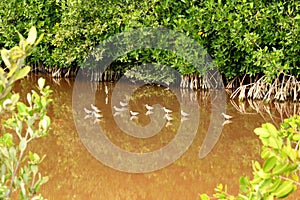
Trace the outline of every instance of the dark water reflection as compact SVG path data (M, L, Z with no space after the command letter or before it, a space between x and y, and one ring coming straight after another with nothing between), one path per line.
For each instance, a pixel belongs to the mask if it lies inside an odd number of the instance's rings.
M235 105L227 101L227 113L234 116L232 123L224 125L222 132L212 150L203 158L199 160L199 153L210 124L211 108L211 101L210 94L206 92L199 92L181 91L181 95L187 101L198 104L200 114L197 133L188 150L177 160L172 164L162 169L153 172L136 174L132 173L121 172L108 167L100 162L91 155L83 144L77 133L73 117L72 100L73 81L63 79L56 81L48 78L47 82L53 90L53 103L49 111L52 122L52 129L50 135L33 143L31 148L41 154L47 154L46 158L39 168L42 173L49 176L49 182L42 187L40 191L47 199L131 199L198 199L199 193L213 194L214 190L218 183L228 184L230 193L237 194L239 186L239 176L244 175L251 176L251 160L258 159L260 150L260 141L252 131L266 121L280 123L281 117L274 109L271 116L262 110L259 114L247 104L244 113L237 110L240 105ZM160 103L165 104L174 109L172 125L163 128L161 132L149 138L138 139L126 134L119 128L114 120L110 97L114 87L114 83L104 83L92 86L96 92L95 105L101 108L104 117L99 123L107 137L114 144L128 151L145 153L157 150L168 144L175 136L180 123L180 112L176 98L172 92L163 88L146 86L134 92L132 96L128 97L130 109L141 113L134 123L146 126L150 121L150 117L145 115L145 103L151 105ZM37 76L31 76L16 87L23 93L31 90L37 81ZM92 126L93 122L83 121L82 123L88 124ZM105 92L105 85L108 90L108 98ZM295 200L299 193L290 198Z

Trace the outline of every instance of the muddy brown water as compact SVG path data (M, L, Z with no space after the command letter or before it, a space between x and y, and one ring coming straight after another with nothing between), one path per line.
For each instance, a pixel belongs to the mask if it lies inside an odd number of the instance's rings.
M265 109L263 105L252 106L248 103L238 105L238 102L230 102L227 96L226 107L226 113L233 116L232 123L225 124L212 149L205 157L199 159L199 152L205 139L211 120L211 101L209 92L196 92L185 90L180 92L185 101L189 101L198 104L199 118L196 135L186 152L171 164L156 171L144 173L132 173L120 171L107 166L95 158L88 150L80 137L75 125L73 114L77 112L72 106L72 97L74 80L60 79L55 80L47 78L46 83L51 86L53 102L48 111L52 122L50 134L46 138L38 139L31 144L30 148L41 155L46 153L46 157L39 169L43 175L49 176L49 181L39 189L46 199L103 199L107 200L124 199L156 199L200 199L198 194L205 193L211 196L214 192L214 188L220 183L228 186L229 193L238 194L240 176L251 176L252 169L251 160L259 160L259 153L261 149L261 144L258 138L253 132L255 128L266 122L272 122L278 125L284 116L297 111L299 105L291 105L280 113L275 104ZM138 118L131 121L140 126L146 126L150 121L150 117L146 114L144 104L160 104L174 110L172 115L173 119L168 127L163 127L159 133L148 138L136 138L124 133L118 126L113 117L115 112L112 108L112 94L115 84L111 83L98 83L91 86L95 92L95 100L94 104L102 110L103 117L100 122L95 122L97 126L101 127L105 135L115 145L126 151L138 153L148 153L162 148L174 139L180 124L179 103L171 90L156 86L144 86L136 90L128 100L130 109L141 113ZM32 75L15 87L23 94L35 88L37 81L37 76ZM82 124L93 126L91 119L82 119ZM299 199L300 193L293 194L289 199ZM108 95L104 92L107 85ZM269 109L271 114L265 111Z

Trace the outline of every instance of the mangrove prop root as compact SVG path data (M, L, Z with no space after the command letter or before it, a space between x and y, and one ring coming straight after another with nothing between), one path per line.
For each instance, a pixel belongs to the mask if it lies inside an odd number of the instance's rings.
M197 89L209 89L210 87L209 81L209 77L207 75L201 76L195 73L191 74L183 75L182 74L181 79L180 87L186 89L184 88Z
M300 96L300 83L295 76L284 74L283 73L276 77L276 79L272 82L267 82L265 76L263 76L256 81L248 84L239 86L231 95L230 98L233 99L237 97L241 101L245 100L246 98L256 100L264 100L268 102L273 100L278 101L285 101L290 99L294 101L299 100Z

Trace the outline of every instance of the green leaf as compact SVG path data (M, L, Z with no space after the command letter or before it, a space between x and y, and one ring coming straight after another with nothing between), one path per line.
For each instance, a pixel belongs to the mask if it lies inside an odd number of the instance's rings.
M31 28L29 32L28 37L26 40L28 43L28 44L33 45L37 37L37 32L35 27L34 26L32 27Z
M278 131L277 131L276 127L272 124L270 123L266 123L264 124L267 129L268 129L269 133L273 134L271 135L276 135Z
M14 143L13 142L13 138L11 134L9 133L5 133L1 138L1 139L5 144L6 146L11 147Z
M261 170L261 167L259 162L258 161L254 161L252 164L253 168L259 170Z
M292 181L284 181L276 190L274 193L274 195L278 198L283 198L287 196L294 191L295 187L296 186L294 186Z
M262 191L262 193L265 193L266 190L267 192L269 188L273 181L272 178L268 178L261 180L261 182L259 183L260 187L260 191Z
M208 195L206 194L201 194L200 197L200 199L205 200L209 200L210 199Z
M247 188L249 183L249 181L247 177L242 176L241 178L240 176L240 190L245 193L247 192Z
M7 148L1 148L0 152L1 150L1 155L2 153L4 157L9 158L10 156L8 151Z
M45 79L43 78L39 78L38 81L38 86L40 90L42 90L45 84Z
M37 192L40 188L41 185L47 182L48 182L49 178L48 176L44 177L43 177L38 180L35 184L34 187L34 191Z
M39 155L35 153L29 152L29 156L30 162L31 164L35 165L40 163L41 159Z
M18 31L16 31L19 37L20 42L19 46L21 46L21 44L25 39L22 34Z
M10 68L10 70L6 77L9 78L14 75L18 68L18 66L14 65L13 64Z
M11 159L16 159L16 150L14 146L11 146L9 149L9 154Z
M30 166L31 168L32 173L33 171L34 177L38 172L38 165L32 165Z
M35 45L35 46L39 44L43 38L44 34L43 32L36 41L34 45Z
M294 136L293 134L292 140L297 141L299 141L300 139L300 134L295 134Z
M19 101L19 97L20 97L18 93L16 93L12 95L11 98L13 104L15 104Z
M268 158L271 154L270 149L266 148L265 147L261 153L261 157L264 159Z
M29 156L29 160L33 161L32 160L34 159L34 155L30 150L28 156Z
M19 144L19 147L20 151L24 151L25 150L27 146L27 142L25 138L22 138Z
M277 149L281 148L282 144L282 140L281 142L280 138L269 137L271 138L269 138L269 142L268 146L273 147L271 148Z
M48 128L50 124L50 118L48 116L44 116L42 120L41 121L41 125L44 130L48 129Z
M256 134L261 137L265 137L264 138L271 136L270 135L269 131L265 128L257 128L254 130L255 134Z
M264 172L269 172L276 164L277 158L274 156L273 156L269 158L264 162L263 168Z
M27 113L27 106L23 103L22 102L18 102L17 105L17 107L19 114L23 115Z
M279 175L283 173L288 169L289 165L289 163L287 162L285 163L281 163L276 165L272 171L273 174L275 175Z
M6 168L5 164L2 164L1 167L1 176L3 176L6 172Z
M279 178L275 180L274 180L272 184L270 186L268 190L268 192L272 193L277 190L281 183L282 182L280 178Z
M15 79L13 80L18 80L23 78L28 75L29 71L30 73L31 68L30 66L26 66L24 67L15 73L15 74L13 78Z

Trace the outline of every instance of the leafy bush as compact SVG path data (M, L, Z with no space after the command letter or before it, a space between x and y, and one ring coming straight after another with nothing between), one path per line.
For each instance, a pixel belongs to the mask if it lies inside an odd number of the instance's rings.
M299 56L300 51L299 38L299 23L300 17L297 11L300 6L299 1L273 1L269 2L261 1L242 0L226 1L216 1L210 0L204 2L204 5L191 8L187 11L191 14L188 17L187 24L191 27L198 27L199 42L205 46L214 59L221 72L225 74L227 78L231 79L238 75L248 74L254 76L262 72L272 78L278 73L283 70L287 73L299 74ZM192 32L196 38L195 31Z
M50 91L49 86L45 86L45 79L38 79L38 92L34 91L27 94L27 105L19 100L21 96L11 90L15 82L23 78L31 71L29 66L24 66L25 58L39 42L42 38L40 36L36 42L37 33L35 27L30 29L28 38L24 39L19 33L20 41L19 45L14 47L9 50L5 49L1 50L1 56L6 66L6 69L0 68L0 113L3 117L0 139L0 164L1 168L0 177L0 199L9 199L14 193L18 192L20 199L27 199L31 197L34 199L42 199L41 195L36 195L41 185L48 181L48 177L42 177L38 170L38 164L44 159L37 154L32 152L27 149L29 143L34 139L46 136L49 130L50 119L47 115L46 109L51 100L49 99Z
M300 184L299 182L300 160L300 115L296 115L287 119L280 125L280 129L278 130L270 123L263 124L261 128L256 128L254 131L259 137L263 145L261 154L261 158L265 161L262 166L258 161L253 161L253 177L251 180L247 177L240 177L240 189L241 193L236 197L227 193L227 186L225 187L221 184L215 189L217 193L213 196L222 199L228 199L257 200L266 199L283 198L295 191ZM209 199L208 195L202 193L201 198L204 199Z
M34 52L30 59L31 63L39 63L51 69L67 68L79 66L92 49L100 42L118 33L138 28L163 26L167 28L181 32L194 39L205 47L213 58L219 69L226 76L227 80L246 74L252 77L264 73L271 81L281 72L298 76L299 72L300 56L299 33L300 29L299 24L300 16L298 12L300 5L300 1L273 1L267 2L263 1L243 0L226 1L218 0L198 1L194 0L176 1L163 0L137 1L120 0L96 1L60 0L62 1L51 0L39 1L35 0L21 1L2 0L0 4L0 14L1 20L0 33L0 47L13 47L18 39L12 36L15 30L26 30L33 25L48 36L45 42ZM147 49L149 50L137 50L122 56L116 61L115 70L122 70L124 64L135 65L142 63L160 63L177 68L183 75L192 73L191 66L178 55Z

